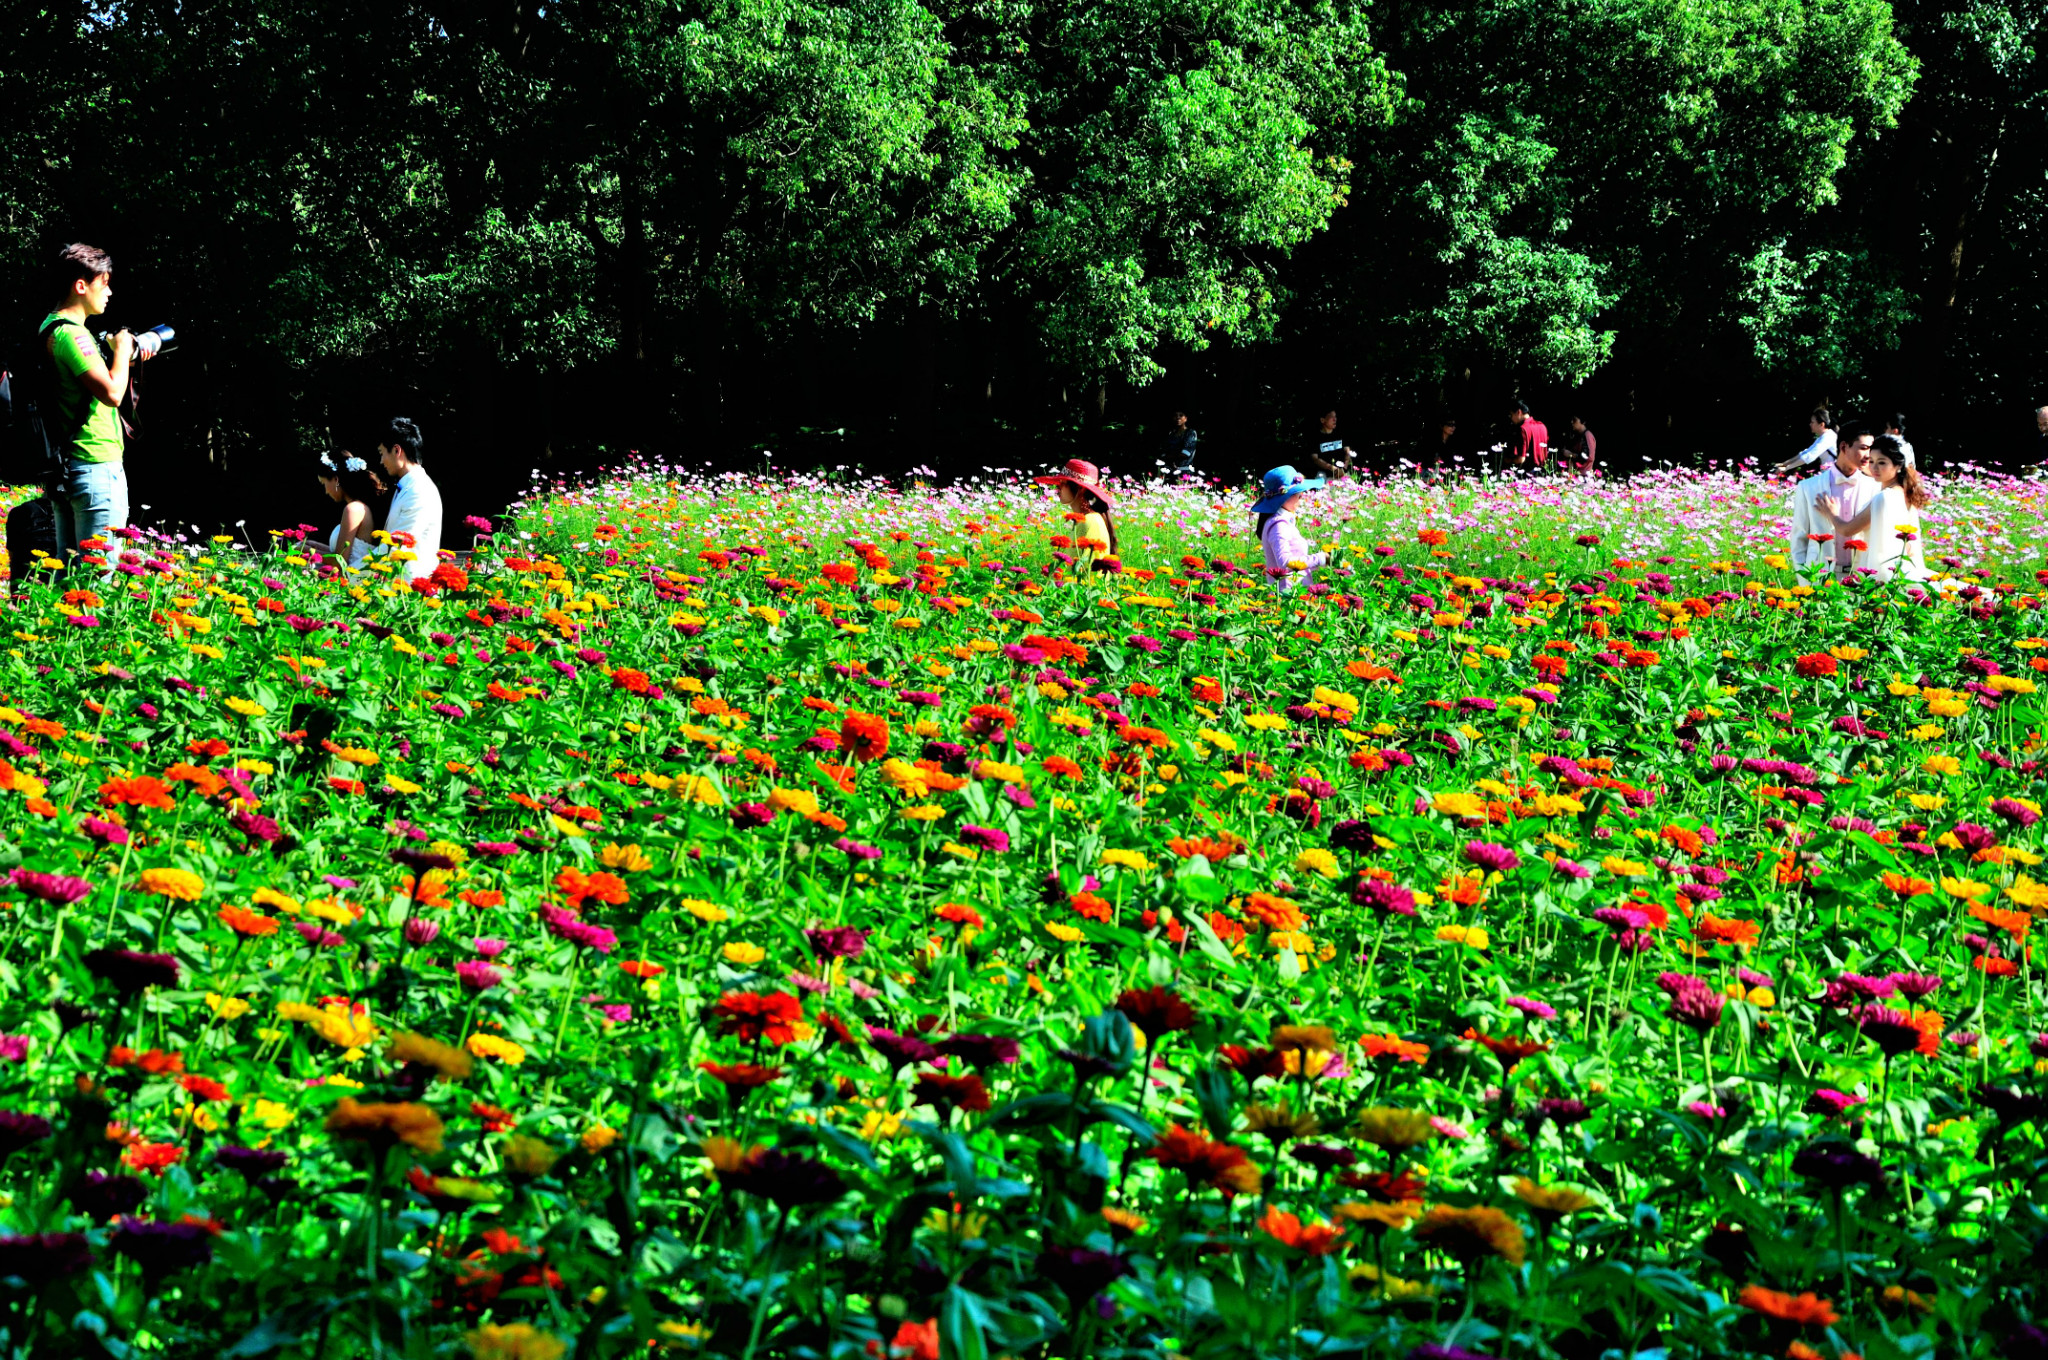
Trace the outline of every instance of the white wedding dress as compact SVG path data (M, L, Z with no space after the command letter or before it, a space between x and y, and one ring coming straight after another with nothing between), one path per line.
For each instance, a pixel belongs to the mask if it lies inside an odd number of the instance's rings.
M1873 572L1876 580L1889 582L1896 574L1912 581L1925 581L1931 576L1924 562L1922 544L1924 529L1920 514L1907 505L1904 490L1896 485L1882 489L1870 502L1868 527L1860 536L1868 546L1856 553L1853 566ZM1899 532L1903 528L1909 532L1911 538L1901 539Z
M352 542L348 565L352 568L360 567L369 558L371 546L364 537L359 536ZM329 551L337 551L341 526L338 522L331 531L327 544Z

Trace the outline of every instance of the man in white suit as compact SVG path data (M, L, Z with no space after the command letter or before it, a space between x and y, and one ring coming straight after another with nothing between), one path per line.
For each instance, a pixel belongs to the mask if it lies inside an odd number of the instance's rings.
M1844 518L1853 519L1878 490L1874 481L1860 470L1875 438L1866 425L1852 424L1841 430L1835 459L1820 470L1795 484L1791 498L1792 524L1790 532L1792 561L1797 570L1830 560L1838 573L1846 570L1855 554L1844 547L1843 535L1837 534L1826 514L1815 509L1816 498L1834 496ZM1814 542L1815 534L1831 536L1828 542Z

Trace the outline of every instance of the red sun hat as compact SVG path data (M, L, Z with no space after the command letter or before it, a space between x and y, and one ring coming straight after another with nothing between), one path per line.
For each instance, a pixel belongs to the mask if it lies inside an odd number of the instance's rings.
M1065 482L1074 484L1097 496L1107 503L1114 499L1110 490L1102 484L1097 466L1082 459L1069 459L1060 471L1034 477L1034 483L1050 486Z

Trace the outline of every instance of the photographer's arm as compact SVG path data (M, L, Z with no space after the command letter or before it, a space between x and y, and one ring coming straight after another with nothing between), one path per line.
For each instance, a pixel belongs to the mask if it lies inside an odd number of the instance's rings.
M95 400L109 406L119 406L127 392L134 349L134 337L124 329L113 337L114 360L111 369L101 358L96 348L79 328L75 337L68 334L72 327L56 327L51 344L70 346L71 363L67 365L60 359L60 367L66 367L74 373L84 391Z

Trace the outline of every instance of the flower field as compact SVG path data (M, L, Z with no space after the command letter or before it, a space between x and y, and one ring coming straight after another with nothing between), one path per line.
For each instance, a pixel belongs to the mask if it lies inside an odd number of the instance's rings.
M0 1330L7 1355L389 1357L1149 1357L2048 1357L2048 998L2028 952L2047 899L2040 484L1957 476L1923 518L1932 586L1802 583L1779 558L1783 492L1746 475L1658 473L1615 484L1333 490L1303 520L1344 564L1287 594L1265 579L1237 493L1135 487L1117 501L1123 570L1073 578L1072 528L1040 488L695 477L635 464L600 486L539 488L421 590L383 571L324 578L293 550L125 533L107 576L28 586L0 670Z

